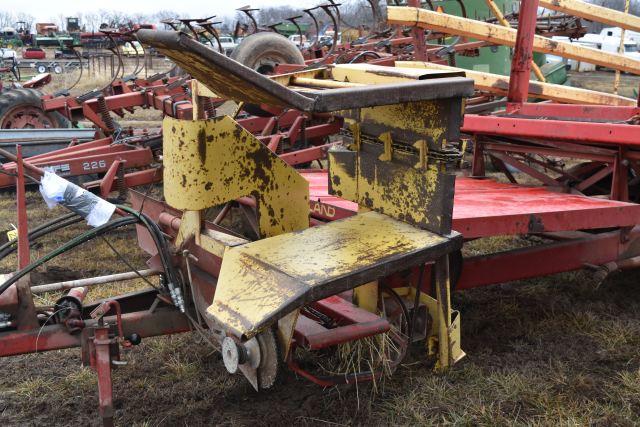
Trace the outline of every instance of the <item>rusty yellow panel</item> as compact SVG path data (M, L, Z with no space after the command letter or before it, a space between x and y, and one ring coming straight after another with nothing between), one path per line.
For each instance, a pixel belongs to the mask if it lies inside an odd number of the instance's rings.
M221 258L223 257L227 248L237 246L248 243L247 240L225 233L214 230L206 229L200 234L198 245L210 253Z
M180 247L184 242L192 238L194 238L196 244L200 245L200 233L202 220L200 211L194 211L188 210L183 213L179 229L174 243L176 247Z
M269 76L269 78L285 86L289 86L292 85L294 80L298 78L304 78L317 79L326 78L326 68L318 68L318 69L299 71L288 73Z
M415 265L451 249L450 245L454 244L451 239L420 229L375 212L366 212L349 218L299 232L279 235L227 250L224 257L213 303L208 310L208 314L226 329L246 338L253 336L279 319L305 304L350 289Z
M400 139L407 143L412 143L421 139L426 139L430 149L442 149L448 138L447 134L450 122L453 127L456 116L460 116L459 112L453 113L452 106L454 100L448 99L446 100L439 100L416 102L366 108L361 109L360 114L361 128L363 132L372 135L378 135L390 131L393 139Z
M356 167L357 153L340 146L337 146L328 151L329 167L329 182L330 192L342 198L353 201L357 200L358 196L357 177L358 176Z
M271 236L307 228L309 211L308 205L309 193L307 181L293 168L287 164L228 116L222 116L214 119L189 121L166 117L163 122L164 194L169 205L180 210L200 210L225 203L244 196L252 196L257 200L258 220L261 237Z
M163 54L169 57L203 85L209 88L212 92L216 92L222 97L233 100L238 101L262 103L282 106L287 105L281 100L272 96L266 92L257 88L253 85L239 77L214 68L199 54L187 49L180 50L160 47L159 51Z
M384 148L381 143L363 142L359 152L351 152L340 149L330 151L329 173L331 194L353 201L362 206L430 231L445 234L450 232L452 212L453 208L454 176L442 163L427 161L425 168L415 168L421 162L418 154L394 150L391 161L379 160ZM346 167L351 158L355 158L355 166Z
M465 75L463 70L414 69L400 68L362 63L363 64L344 64L336 65L331 68L331 75L336 81L366 84L388 84L414 80L422 80L432 78L459 76Z

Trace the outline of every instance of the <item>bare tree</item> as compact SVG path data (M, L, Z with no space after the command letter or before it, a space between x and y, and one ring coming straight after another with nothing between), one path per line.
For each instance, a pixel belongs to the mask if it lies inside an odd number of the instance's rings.
M99 30L100 25L102 22L100 18L99 14L98 14L94 12L90 12L92 13L88 13L84 14L84 18L83 23L86 27L87 32L88 31L95 32Z
M586 0L589 2L601 6L620 11L623 11L625 7L625 0ZM600 30L608 25L603 24L598 22L593 22L589 21L585 23L590 32L598 33ZM631 0L630 5L629 13L633 15L640 15L640 2L637 0Z
M15 21L15 18L12 12L0 10L0 28L8 27L12 25Z
M35 22L35 17L32 15L26 13L20 12L16 14L16 22L21 21L25 23L25 28L31 31L32 27Z
M260 10L257 17L257 20L260 25L270 25L282 22L288 18L300 15L300 10L296 8L289 6L283 6L276 7L268 7Z
M170 10L160 10L153 15L153 20L157 23L159 23L164 20L174 19L178 18L178 13L174 11Z

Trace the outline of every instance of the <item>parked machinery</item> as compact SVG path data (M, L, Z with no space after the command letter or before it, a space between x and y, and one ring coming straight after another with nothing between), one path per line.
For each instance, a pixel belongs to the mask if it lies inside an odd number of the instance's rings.
M604 273L638 265L638 205L626 201L627 178L636 161L637 108L617 96L618 107L525 103L533 86L528 83L535 5L523 1L515 50L517 64L506 84L508 109L494 114L463 114L463 99L473 94L473 85L460 70L426 69L428 64L397 62L393 68L366 64L346 64L309 68L299 63L287 73L266 78L184 35L174 32L140 31L140 40L162 51L196 79L190 85L192 103L175 106L170 96L151 89L109 100L115 103L130 96L176 107L163 123L164 203L132 190L132 207L113 207L121 217L98 227L29 265L24 192L25 170L37 178L43 170L8 153L0 153L16 161L20 271L0 283L0 309L4 312L0 342L0 356L82 346L84 360L98 371L101 414L108 423L111 419L111 362L118 357L118 347L133 345L145 337L195 330L221 352L228 372L242 372L257 390L273 385L283 364L302 376L324 386L379 378L384 368L335 376L299 361L300 350L317 351L373 337L388 339L387 370L394 370L411 342L423 339L438 368L445 368L465 355L460 348L460 316L449 304L450 291L589 267ZM44 261L102 233L136 223L140 247L150 255L146 275L161 274L159 287L84 305L84 291L78 290L57 304L64 314L49 318L33 306L27 274ZM596 176L553 180L566 191L452 175L451 166L460 160L460 128L476 137L474 171L481 172L486 153L550 183L525 162L512 163L529 150L545 155L583 155L601 170L585 168ZM307 120L322 120L314 135L333 135L328 154L328 169L296 170L290 166L300 151L277 152L284 133L289 132L293 142L305 140ZM462 259L461 241L506 234L537 235L545 244ZM273 115L260 118L212 114L206 99L232 99ZM586 196L579 191L613 173L610 198ZM397 11L396 22L427 26L419 10ZM70 216L32 232L35 238L44 232L79 219ZM270 132L287 116L291 123L289 131ZM593 99L593 94L572 92L570 100ZM240 212L247 222L221 221ZM539 111L548 129L530 116ZM204 213L215 209L215 220Z
M391 369L399 364L410 342L424 340L442 370L461 358L458 316L449 303L448 254L460 248L461 236L450 231L454 180L451 167L460 156L449 144L459 136L462 98L472 94L472 82L456 73L443 73L441 78L395 85L353 86L334 81L329 72L309 78L305 89L291 89L249 69L178 32L140 31L140 40L161 50L220 97L291 109L310 115L322 115L347 124L342 144L331 151L329 161L334 192L363 206L363 212L349 219L310 228L308 181L229 115L206 120L164 119L164 204L134 196L134 207L143 208L141 213L123 208L123 221L146 224L139 232L140 245L153 256L148 263L163 276L160 290L122 297L91 307L75 308L75 320L41 325L39 351L78 345L88 346L90 361L99 373L102 416L108 421L112 414L110 403L110 361L120 344L160 333L209 328L211 340L222 349L224 364L230 372L241 371L258 390L273 385L282 364L322 385L379 378L383 370L350 373L339 377L322 375L298 364L295 349L318 350L382 334L395 344L386 350ZM203 211L241 198L252 200L256 240L251 241L238 230L229 230L204 220ZM393 289L382 285L379 279L427 263L434 263L436 282L434 297L423 292L408 280ZM12 331L0 334L1 355L20 354L36 346L28 328L38 321L22 314ZM5 307L12 313L11 296L29 297L13 286L32 266L27 266L0 286ZM106 315L112 310L119 310L112 328ZM115 332L118 340L105 340Z

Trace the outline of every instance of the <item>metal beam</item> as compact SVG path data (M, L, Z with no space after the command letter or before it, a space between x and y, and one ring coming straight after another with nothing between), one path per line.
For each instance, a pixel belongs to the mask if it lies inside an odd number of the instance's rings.
M388 24L399 25L415 26L454 35L469 37L497 44L515 46L516 38L516 30L488 23L422 9L408 7L388 6ZM605 52L574 44L555 41L538 35L533 35L533 51L560 56L613 69L616 69L634 74L640 74L640 61L622 55Z
M539 3L540 6L548 9L565 13L589 20L598 22L617 27L623 28L628 30L640 32L640 17L628 14L608 8L585 2L578 0L540 0Z
M383 67L369 64L346 64L336 65L332 70L333 78L340 80L348 79L349 82L364 82L368 80L378 83L388 83L405 79L419 79L428 77L430 70L457 71L465 73L467 77L473 79L476 89L502 96L507 96L510 80L507 76L452 67L429 62L407 61L396 61L396 68ZM558 102L576 104L588 104L614 106L636 106L636 100L615 95L573 87L535 81L530 81L529 88L529 97L551 100Z
M476 134L486 134L495 136L573 141L583 144L611 144L632 147L640 147L640 142L637 125L590 122L580 122L565 120L557 120L549 119L542 121L538 119L519 118L499 116L482 116L468 113L464 118L464 123L461 129L463 133Z

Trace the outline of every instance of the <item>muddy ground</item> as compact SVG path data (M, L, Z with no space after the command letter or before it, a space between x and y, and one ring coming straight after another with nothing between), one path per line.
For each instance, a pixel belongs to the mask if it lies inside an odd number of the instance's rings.
M446 424L475 425L637 425L640 421L640 315L639 272L618 273L599 284L588 270L456 293L452 302L462 315L462 345L468 356L446 374L434 374L424 360L422 347L414 347L395 375L373 390L371 385L347 386L323 389L288 373L273 390L256 394L241 375L229 376L216 354L194 334L147 339L123 355L128 364L113 371L117 425L385 425ZM0 425L98 425L96 380L92 370L80 367L79 350L68 350L0 359ZM102 241L54 260L41 274L40 280L79 274L90 276L127 269ZM529 245L533 242L515 236L477 241L464 247L467 255ZM134 264L142 267L145 257L136 247L133 230L110 236L108 240ZM29 196L30 222L35 225L64 211L48 212L35 192ZM0 230L15 222L12 194L3 192L0 196ZM48 239L35 252L39 256L87 227L80 225ZM90 299L95 299L143 285L136 283L91 292ZM0 273L14 269L14 257L0 263ZM593 79L604 81L614 73L598 73ZM57 295L46 295L36 303L47 304ZM628 79L627 89L637 85L637 79Z

